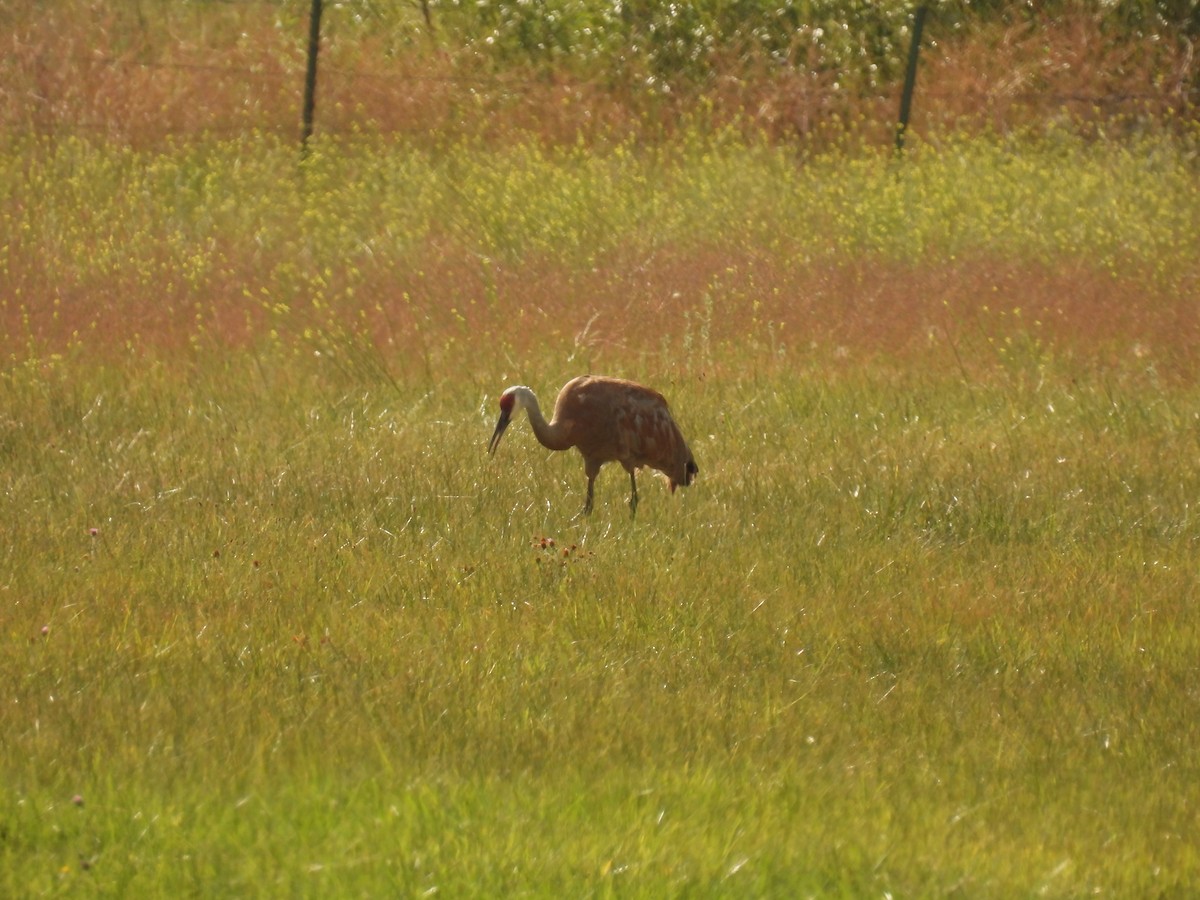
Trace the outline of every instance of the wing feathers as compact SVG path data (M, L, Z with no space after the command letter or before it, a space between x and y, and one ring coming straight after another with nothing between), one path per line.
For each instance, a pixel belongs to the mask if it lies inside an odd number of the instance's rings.
M598 466L609 461L619 461L628 471L645 466L663 472L674 485L688 485L698 470L681 432L671 415L667 402L660 393L630 381L596 376L580 376L567 383L555 402L554 427L568 427L571 441L588 462Z

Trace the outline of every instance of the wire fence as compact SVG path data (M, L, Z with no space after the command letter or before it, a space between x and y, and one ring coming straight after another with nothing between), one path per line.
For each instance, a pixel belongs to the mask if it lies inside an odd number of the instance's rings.
M39 53L0 64L0 126L10 132L104 132L168 137L196 132L233 133L250 128L308 137L310 133L367 126L386 131L422 131L451 126L468 108L512 115L526 99L531 106L557 96L565 108L574 104L576 125L587 119L586 106L670 105L717 97L716 107L787 134L812 131L824 116L840 116L857 109L891 131L900 119L899 137L907 130L908 110L914 109L917 126L971 117L1013 127L1035 115L1070 114L1093 120L1165 114L1194 117L1200 91L1189 52L1171 71L1151 80L1096 78L1095 89L1074 82L1063 88L1041 74L995 80L932 80L913 54L905 83L847 89L826 73L773 70L754 84L731 73L669 96L665 86L624 82L608 77L548 77L544 72L502 71L463 65L449 53L415 53L410 61L391 58L389 69L359 58L348 66L340 56L320 59L319 0L314 0L307 55L299 32L290 48L235 57L227 53L211 61L188 59L149 59L98 52ZM572 114L559 109L565 131L570 131Z

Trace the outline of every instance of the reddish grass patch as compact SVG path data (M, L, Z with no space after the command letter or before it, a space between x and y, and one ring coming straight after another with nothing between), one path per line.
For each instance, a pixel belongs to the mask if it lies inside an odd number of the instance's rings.
M62 350L76 341L87 354L136 353L169 358L198 336L209 347L254 345L275 328L284 342L317 332L359 335L404 370L452 369L465 363L535 371L567 363L612 372L657 365L668 356L702 369L732 359L773 369L805 358L835 366L872 360L975 371L1003 364L1049 358L1087 367L1154 366L1163 376L1197 377L1200 319L1188 292L1159 288L1138 274L1114 275L1078 261L1055 265L983 258L908 266L881 260L803 264L711 247L661 250L652 258L619 254L586 272L541 259L511 269L446 249L418 272L373 271L356 288L354 301L336 301L320 314L295 297L293 312L274 317L257 301L250 267L232 267L202 295L116 281L62 293L56 303L0 306L0 331L11 338L5 356L24 354L23 334L44 350Z
M969 344L1024 334L1039 339L1047 349L1092 356L1133 352L1160 357L1174 366L1191 364L1200 328L1194 306L1183 293L1156 289L1138 275L1116 276L1081 262L1052 265L986 258L908 266L879 259L842 263L792 264L750 254L711 249L661 252L652 259L615 259L587 273L565 271L548 264L497 276L497 316L481 315L477 326L511 334L518 329L504 326L517 309L538 326L515 345L574 340L581 335L608 354L621 355L655 352L664 336L675 346L687 329L706 329L712 345L742 344L750 337L764 342L768 325L789 349L828 348L839 355L903 357L920 354L943 338Z

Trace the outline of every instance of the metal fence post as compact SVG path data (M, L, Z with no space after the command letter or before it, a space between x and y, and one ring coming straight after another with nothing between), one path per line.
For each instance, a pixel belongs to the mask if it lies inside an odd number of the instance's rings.
M302 153L307 155L308 141L313 132L317 73L317 63L320 41L320 21L322 13L322 0L312 0L306 75L302 117L303 121L302 140Z
M905 135L908 126L911 109L912 97L914 91L921 38L927 7L923 4L918 6L914 13L913 30L901 100L899 119L896 130L895 147L897 154L903 150Z

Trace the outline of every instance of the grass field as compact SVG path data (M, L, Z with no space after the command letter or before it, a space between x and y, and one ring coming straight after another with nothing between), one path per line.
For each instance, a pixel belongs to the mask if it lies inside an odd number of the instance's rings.
M795 166L774 150L717 143L674 153L454 152L440 159L373 142L331 147L303 173L268 138L143 155L76 142L8 157L3 433L5 514L2 876L4 893L386 893L972 895L1184 892L1199 876L1195 809L1197 416L1193 243L1199 211L1186 147L960 141L922 148L902 169L869 153ZM640 377L667 391L702 467L697 485L673 497L651 478L632 522L619 472L601 477L597 513L575 522L584 483L578 458L545 453L521 424L493 461L483 453L503 386L528 381L547 399L568 376L589 369Z
M485 141L477 129L431 141L370 128L320 137L303 163L290 142L254 129L146 142L45 131L5 133L0 173L0 890L2 896L1038 896L1189 897L1200 885L1199 764L1200 351L1197 138L1190 124L1142 125L1102 141L1062 125L914 134L903 160L867 140L802 145L691 124L664 140L551 141L538 132ZM619 467L601 474L593 516L578 520L585 482L578 455L545 452L519 420L493 459L485 451L504 386L529 383L548 406L561 383L585 370L638 378L667 394L701 468L695 485L675 493L645 472L636 520Z

